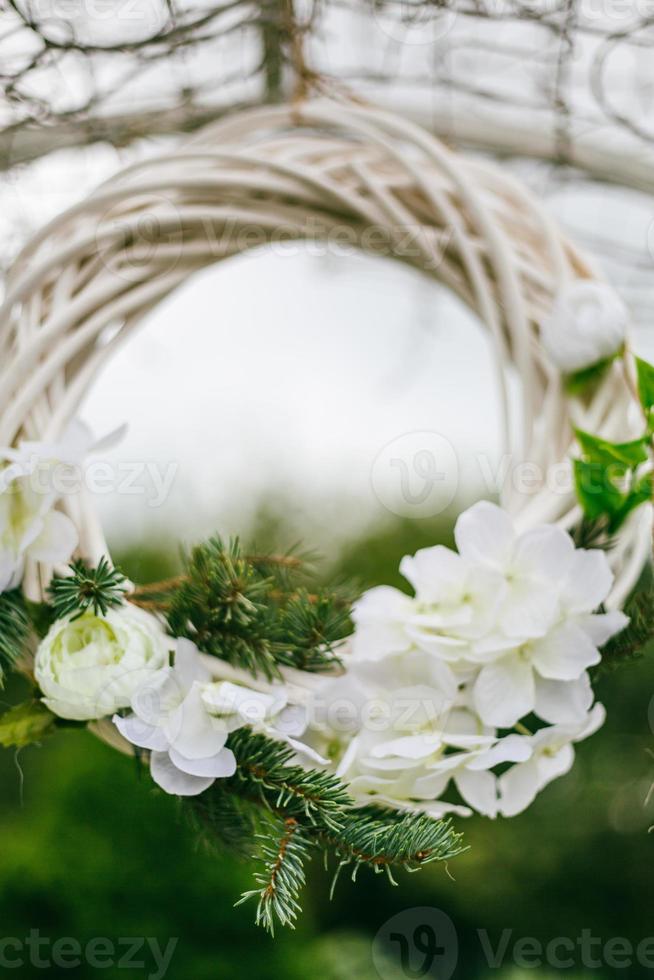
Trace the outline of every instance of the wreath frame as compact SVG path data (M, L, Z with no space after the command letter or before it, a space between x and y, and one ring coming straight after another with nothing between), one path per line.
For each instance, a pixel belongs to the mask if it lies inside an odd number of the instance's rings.
M541 481L533 494L519 494L506 479L500 501L519 533L544 524L572 532L592 516L575 486L565 491L548 486L547 474L562 464L574 472L571 454L581 451L580 465L606 467L614 462L631 476L633 495L600 531L613 577L599 620L623 607L651 555L651 469L642 477L654 432L654 369L632 357L625 345L590 371L571 379L563 376L543 338L543 328L561 295L573 284L599 280L589 260L567 239L537 199L502 169L460 155L409 122L371 107L318 101L294 106L252 110L221 121L170 153L131 165L47 225L24 248L11 269L0 315L0 444L19 454L21 444L50 445L61 439L100 370L156 305L198 270L256 246L285 240L333 239L410 264L442 282L477 314L490 336L501 400L503 450L513 462L538 463ZM0 590L0 667L20 661L20 648L35 625L31 605L57 617L37 650L35 676L39 682L39 655L61 623L68 627L88 611L106 617L127 598L134 605L158 609L157 592L168 597L168 625L179 640L206 595L207 568L220 583L249 582L241 591L251 605L283 599L291 629L300 635L320 606L327 643L311 649L312 665L300 681L291 657L263 665L290 685L311 689L309 678L339 665L334 645L345 637L338 595L310 596L285 576L296 560L243 556L237 547L215 539L191 554L185 580L137 589L113 568L100 520L83 488L56 501L77 532L76 561L68 567L28 556L19 594ZM353 812L343 785L327 771L305 770L294 762L292 738L283 746L261 734L244 734L242 725L224 750L236 768L211 774L236 780L264 808L270 821L283 821L262 847L263 867L250 894L259 898L257 920L272 931L275 921L291 925L298 911L297 893L304 880L303 863L311 847L332 848L341 866L365 864L390 874L393 866L413 869L460 853L460 838L448 824L417 811L383 816L373 807ZM23 746L53 727L53 716L38 700L0 719L0 744ZM127 735L132 717L64 714L62 718L87 718L93 731L115 748L161 749ZM194 809L195 828L243 819L243 813L218 792ZM646 609L620 652L654 636L654 622ZM644 437L619 444L627 419L644 413L647 429ZM244 680L226 656L218 675L229 686ZM517 722L519 753L498 761L525 762L524 739L533 736ZM256 686L259 663L248 664L252 692L270 698L270 688ZM220 653L201 653L202 670L213 670ZM520 399L510 397L514 374L518 379ZM180 649L163 670L176 670ZM132 622L139 636L151 628ZM195 779L208 774L180 769ZM587 737L581 728L569 741ZM245 820L243 837L255 826Z
M173 152L129 166L80 203L48 223L22 251L10 271L0 321L0 445L13 445L18 438L53 440L65 429L103 365L156 305L197 270L252 247L253 239L329 237L347 231L360 248L401 258L440 280L473 310L490 333L502 409L502 449L512 460L538 462L542 474L571 455L575 426L611 438L637 397L633 380L618 362L585 399L571 398L540 341L539 328L561 290L572 280L597 278L590 261L562 233L537 199L504 170L458 154L410 122L373 108L317 101L296 106L250 110L215 124ZM649 554L648 513L623 528L609 557L617 577L608 605L620 608L632 589ZM554 493L543 487L528 498L512 493L507 481L500 500L522 526L551 521L570 529L581 518L574 492ZM94 565L109 551L99 521L88 503L68 500L65 504L80 533L80 554ZM30 566L26 584L31 595L42 598L52 570ZM520 403L510 404L510 369L519 374ZM144 225L151 240L144 243Z

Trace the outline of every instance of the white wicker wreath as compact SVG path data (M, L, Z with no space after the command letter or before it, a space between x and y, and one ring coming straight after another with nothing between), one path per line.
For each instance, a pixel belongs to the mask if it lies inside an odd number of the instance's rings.
M329 796L325 812L286 810L278 851L266 852L277 870L286 856L301 863L304 848L331 840L344 864L378 847L370 863L413 866L457 850L422 824L386 826L386 838L378 815L341 823L333 815L346 805L326 774L343 780L359 806L374 803L438 817L468 810L442 796L453 784L465 804L489 816L511 815L526 807L547 781L568 771L575 743L601 724L601 705L592 708L589 668L600 661L599 648L626 626L621 611L651 553L651 445L654 371L626 347L626 309L532 195L504 170L460 155L407 121L368 107L317 102L234 115L168 154L127 167L87 199L43 227L15 260L0 315L0 594L20 587L34 603L49 604L57 616L34 659L38 695L53 714L73 721L100 723L105 737L146 750L156 783L177 795L203 794L223 778L244 781L253 752L257 772L285 773L275 804L289 806L288 774ZM94 379L142 318L198 269L263 243L289 239L327 239L411 263L445 284L477 314L491 335L503 413L504 454L533 466L530 493L517 492L508 478L501 499L502 509L484 502L460 516L456 531L458 554L438 546L404 560L401 568L416 596L383 588L371 590L354 605L354 636L339 648L342 663L324 677L278 650L277 675L265 677L225 654L210 633L203 638L192 613L201 602L204 575L220 581L238 559L218 542L199 554L178 614L167 616L171 638L157 618L123 602L93 502L81 490L40 504L13 538L2 492L33 472L28 454L52 458ZM361 723L355 732L335 733L327 722L310 714L346 694L352 705L380 698L390 713L393 736ZM290 869L286 891L277 887L278 870L258 894L263 923L292 920L300 864ZM397 705L387 703L398 693L428 692L430 712L399 735ZM169 705L168 684L177 684L176 711L152 718L139 697L152 676ZM15 744L51 721L29 708L0 739ZM76 531L76 557L87 564L66 568L53 541L71 544L66 528ZM255 746L232 733L248 725L273 741ZM286 769L294 752L315 773ZM339 665L315 649L315 670ZM568 487L549 478L555 470L575 476ZM517 377L519 398L510 397L510 378ZM256 793L273 792L258 775ZM291 756L275 756L276 739ZM169 659L173 638L178 637L174 662ZM524 726L535 712L537 731Z
M368 108L315 103L296 107L249 111L215 125L174 152L127 167L85 200L46 225L20 254L11 271L0 319L0 445L13 445L19 438L54 440L64 430L102 366L152 308L197 270L260 243L293 237L356 241L362 247L409 262L445 283L475 311L492 336L503 411L503 449L513 461L538 462L541 474L570 457L576 425L611 438L623 428L625 412L638 399L618 364L585 402L567 397L559 369L540 342L539 326L550 313L556 297L573 280L593 277L592 265L565 237L534 196L507 173L480 160L460 156L417 127L392 115ZM501 503L518 516L521 527L550 520L569 529L580 517L574 494L544 488L539 493L512 497L508 486ZM645 514L624 528L610 558L617 575L610 604L619 607L636 581L650 549ZM109 551L92 507L67 499L67 507L80 533L80 553L93 562ZM32 593L46 585L52 570L31 568L27 577ZM507 376L513 367L520 377L520 400L509 404Z

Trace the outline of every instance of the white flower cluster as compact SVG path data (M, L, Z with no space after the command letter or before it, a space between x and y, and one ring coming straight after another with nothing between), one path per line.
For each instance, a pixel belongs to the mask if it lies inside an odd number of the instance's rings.
M156 618L127 604L100 617L89 612L56 622L37 650L35 672L46 704L61 717L82 720L110 718L126 741L149 752L152 777L168 793L194 796L235 771L236 761L227 744L229 734L244 726L288 743L302 762L336 772L359 803L374 801L439 816L451 812L511 816L526 808L545 785L572 767L574 743L590 735L603 722L603 707L594 703L587 669L600 661L599 648L628 622L621 612L595 613L610 591L612 576L604 552L576 549L568 534L553 526L541 526L518 536L506 512L484 501L460 515L455 531L458 553L438 545L403 560L400 568L414 589L414 597L385 586L368 591L354 607L355 631L344 651L345 672L329 677L287 671L284 684L259 680L216 659L203 658L191 641L168 637Z
M436 815L461 807L440 799L452 782L467 805L489 816L514 814L525 808L548 782L570 769L574 756L572 745L592 733L603 721L603 706L594 705L587 669L600 661L599 648L628 622L622 612L594 613L608 594L613 580L604 552L576 549L570 536L555 526L540 526L518 536L508 515L498 507L483 501L461 515L454 530L458 553L441 546L425 549L402 561L401 570L416 592L413 598L394 588L378 587L365 594L354 609L355 630L347 657L348 672L323 691L310 733L311 744L326 756L360 802L374 798L399 806L424 809ZM532 734L523 721L534 714L544 725Z
M225 746L229 734L244 725L287 743L301 756L322 764L324 760L299 741L309 719L308 695L288 684L260 682L216 659L211 673L191 640L170 638L154 616L127 604L100 616L88 611L79 617L57 620L39 646L35 660L35 675L47 707L62 718L91 721L111 717L120 734L132 745L149 751L152 779L168 793L183 796L200 794L218 778L233 775L236 763L232 752Z
M308 707L301 695L294 700L290 689L284 684L257 683L244 674L242 683L216 677L204 664L195 645L187 639L177 639L175 649L174 666L155 671L145 684L137 686L130 699L131 713L125 716L114 715L114 723L125 739L135 746L150 750L150 769L153 780L168 793L183 796L197 795L209 787L216 778L231 776L237 768L233 752L226 745L229 734L244 726L285 742L305 756L309 751L297 739L307 729ZM216 661L216 670L241 675Z

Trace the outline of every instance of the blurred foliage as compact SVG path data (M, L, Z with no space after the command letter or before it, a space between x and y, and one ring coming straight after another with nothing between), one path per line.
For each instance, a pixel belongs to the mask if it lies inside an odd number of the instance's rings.
M453 977L463 980L524 980L535 975L544 980L650 976L652 970L634 965L627 970L604 967L585 972L579 959L571 970L521 969L510 957L514 941L531 936L545 943L558 936L576 940L585 929L604 941L623 936L635 944L654 934L649 903L654 842L647 829L654 822L653 807L645 802L654 773L650 699L654 678L654 658L646 657L598 679L598 695L609 711L603 731L579 747L575 770L548 788L527 813L508 821L477 818L458 822L471 848L446 870L439 864L416 875L400 874L400 888L392 888L382 876L361 875L355 887L346 877L339 880L334 901L328 900L332 874L315 868L297 931L282 930L274 941L253 925L250 908L233 908L234 897L252 885L251 868L232 859L212 857L193 841L175 800L155 790L128 760L84 732L66 732L22 752L0 751L0 830L4 844L0 852L0 936L25 937L31 928L52 939L71 935L83 943L94 937L157 937L163 948L170 937L180 937L167 976L173 980L228 980L240 976L268 980L351 980L398 980L407 975L398 963L372 963L373 937L391 915L413 907L436 906L454 921L459 937L459 963ZM325 569L325 575L355 576L364 586L382 581L399 584L397 566L402 555L425 545L451 540L449 528L424 522L399 522L350 545L337 566ZM175 546L159 551L142 548L117 557L129 576L143 583L165 577L178 569ZM145 955L145 969L93 969L87 965L61 972L72 978L135 978L155 973L152 957ZM486 929L491 945L496 948L505 930L511 930L504 967L488 970L478 932ZM257 528L257 546L285 548L294 540L285 528ZM10 704L26 695L23 681L13 680L3 695ZM2 971L31 980L44 972L27 964L18 971Z

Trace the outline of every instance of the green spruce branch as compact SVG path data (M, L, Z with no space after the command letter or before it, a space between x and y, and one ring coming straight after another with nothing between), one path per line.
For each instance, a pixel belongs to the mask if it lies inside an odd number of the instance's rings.
M306 882L304 864L309 857L312 843L301 824L293 816L282 820L278 834L258 835L260 850L257 856L263 867L255 872L254 877L257 887L245 892L235 905L239 905L251 899L257 899L255 922L273 935L276 923L293 928L296 919L301 910L299 895Z
M53 578L49 588L52 607L56 618L72 617L77 618L90 609L96 615L106 615L109 609L122 605L127 590L126 581L122 573L111 565L107 559L103 557L94 569L81 560L77 560L69 565L71 575Z
M19 589L0 594L0 687L2 687L7 673L14 669L19 659L24 652L31 632L31 621L25 601Z
M647 586L637 591L625 606L624 612L629 618L629 622L625 629L610 639L601 650L602 659L598 670L603 672L641 658L647 646L654 641L654 585L650 582Z
M206 836L233 849L236 823L227 830L230 794L239 798L237 813L245 843L257 840L260 866L255 873L256 887L246 892L240 900L257 899L256 922L272 932L276 923L292 925L300 909L300 893L305 881L304 864L313 851L322 852L327 862L331 854L336 860L334 885L342 869L351 866L353 879L361 867L386 873L392 882L395 870L414 871L433 861L446 861L462 852L461 835L455 832L448 821L436 820L425 814L399 812L379 807L356 808L343 785L334 776L315 770L307 770L291 763L293 753L289 748L262 735L242 729L230 736L229 744L237 756L238 766L235 776L217 782L203 794L185 801L196 827L199 819ZM243 819L249 805L250 817Z
M230 781L235 791L246 795L249 799L260 803L279 816L300 818L320 828L336 832L340 830L343 814L351 806L352 801L342 783L331 774L291 764L295 752L290 747L247 729L240 729L231 736L228 744L236 756L237 771Z
M332 669L338 661L334 647L350 631L348 598L336 591L312 593L306 588L304 562L291 555L276 559L245 555L237 539L226 544L217 536L193 549L185 562L185 575L176 580L163 605L172 634L192 638L201 650L251 672L272 679L278 676L283 665L316 671ZM141 591L136 600L144 600Z
M339 860L337 876L343 868L351 866L353 881L361 867L368 867L377 873L385 873L394 884L393 871L399 869L412 872L434 861L445 861L459 855L467 849L461 844L462 835L454 832L449 820L437 820L426 814L413 811L404 812L384 809L374 805L350 811L337 836L322 835L321 839L325 846L333 850Z

